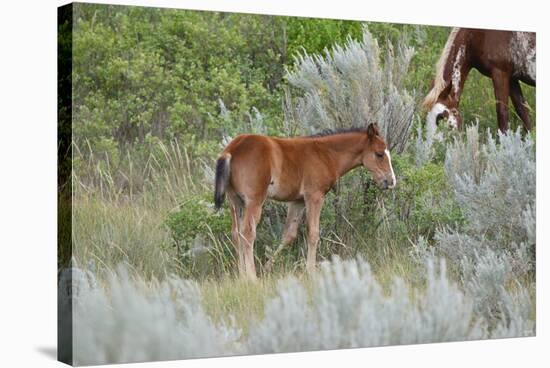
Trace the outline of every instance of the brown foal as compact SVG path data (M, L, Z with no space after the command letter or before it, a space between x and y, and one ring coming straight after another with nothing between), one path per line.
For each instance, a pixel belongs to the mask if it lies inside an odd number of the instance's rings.
M315 267L317 246L319 239L319 223L320 213L326 193L333 187L339 178L357 166L363 165L368 169L377 184L384 189L395 187L396 181L391 162L391 157L384 140L379 134L377 124L370 124L367 129L354 129L332 132L310 137L278 138L256 135L240 135L230 142L217 160L215 186L215 208L220 208L227 193L232 220L232 239L238 254L238 267L240 275L252 279L256 278L253 250L257 226L260 220L264 201L268 198L289 203L282 243L275 253L270 262L283 247L292 243L296 237L305 211L308 231L306 268L310 273Z

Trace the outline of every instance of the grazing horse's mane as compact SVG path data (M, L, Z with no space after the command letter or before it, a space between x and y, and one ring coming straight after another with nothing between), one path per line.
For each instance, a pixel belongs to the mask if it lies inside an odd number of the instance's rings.
M436 103L438 98L441 93L448 85L449 81L445 81L444 74L445 66L453 45L455 41L456 36L460 28L453 28L450 34L446 43L443 51L436 65L436 74L433 87L425 98L422 104L424 108L428 110L432 108Z
M308 136L305 137L308 138L316 138L330 136L340 134L342 134L360 132L366 132L368 128L364 127L360 127L356 126L354 127L348 128L326 129Z

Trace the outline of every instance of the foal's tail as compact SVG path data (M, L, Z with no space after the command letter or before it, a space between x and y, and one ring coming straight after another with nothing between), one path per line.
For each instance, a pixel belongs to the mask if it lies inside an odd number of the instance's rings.
M215 207L218 211L221 207L225 198L225 194L227 186L229 181L230 175L230 165L231 155L227 153L219 158L216 163L215 184L215 188L214 199Z

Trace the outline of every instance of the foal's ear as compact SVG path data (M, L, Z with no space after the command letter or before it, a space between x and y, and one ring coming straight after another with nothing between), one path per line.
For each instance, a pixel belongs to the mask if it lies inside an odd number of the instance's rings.
M379 129L377 123L372 123L368 125L367 131L367 135L370 137L374 137L379 135Z

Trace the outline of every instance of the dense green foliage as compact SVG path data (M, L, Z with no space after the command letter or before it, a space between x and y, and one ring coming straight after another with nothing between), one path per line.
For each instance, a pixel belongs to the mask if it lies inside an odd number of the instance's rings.
M239 130L239 126L224 126L220 114L220 100L230 110L236 112L242 121L254 106L267 117L267 123L281 119L281 86L285 69L300 51L317 52L336 41L342 41L346 36L361 33L360 23L292 18L130 7L78 5L75 20L74 67L74 97L77 110L75 123L76 135L97 142L113 140L121 147L128 144L142 143L148 134L166 138L176 137L192 144L200 140L220 138L222 132L233 132Z
M286 82L284 78L286 68L292 69L297 55L304 52L315 54L342 42L348 37L357 38L361 36L362 23L350 21L191 11L166 9L79 4L75 7L73 57L73 94L75 110L74 123L76 141L89 140L101 150L114 147L121 149L130 144L141 144L149 134L165 139L178 138L191 146L205 140L217 141L225 133L230 135L239 132L253 107L260 111L271 134L280 134L283 118L282 103ZM417 92L419 100L427 91L434 72L434 67L449 32L449 28L369 23L369 29L382 46L405 33L409 41L416 51L406 85ZM467 82L462 104L465 122L478 118L483 122L494 120L494 100L490 81L474 72ZM235 114L235 124L229 127L221 116L220 101ZM534 108L533 92L530 88L526 93L530 104Z

